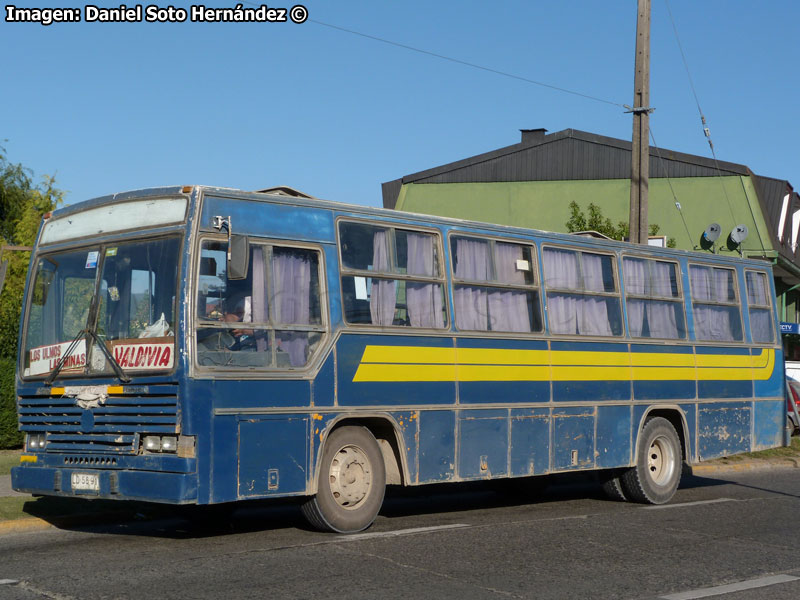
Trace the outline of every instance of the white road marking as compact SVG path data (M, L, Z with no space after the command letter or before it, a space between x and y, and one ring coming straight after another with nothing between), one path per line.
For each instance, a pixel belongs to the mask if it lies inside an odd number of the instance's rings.
M720 498L718 499L672 504L654 505L639 507L646 510L654 510L678 508L718 503L729 502L736 502L737 500L729 498Z
M8 579L0 579L0 585L11 585L18 584L20 580Z
M461 528L472 527L468 524L452 524L449 525L413 528L383 532L366 533L358 534L345 535L337 537L337 541L357 541L367 539L393 537L425 533Z
M778 575L749 580L736 583L672 594L659 597L665 600L693 600L713 596L732 593L800 580L800 578L787 575Z

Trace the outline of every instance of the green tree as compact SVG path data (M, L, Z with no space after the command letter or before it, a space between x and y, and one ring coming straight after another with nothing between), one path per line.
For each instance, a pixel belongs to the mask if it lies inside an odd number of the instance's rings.
M593 203L588 204L588 217L576 202L572 201L569 206L570 212L570 218L566 223L567 231L571 233L583 231L596 231L614 240L623 240L627 238L629 233L629 224L620 220L615 226L611 219L603 216L601 208ZM651 223L649 227L649 235L654 236L658 235L660 228L659 224ZM668 238L666 246L672 248L676 247L676 239Z
M20 164L9 163L4 147L0 146L0 240L3 245L29 246L33 245L43 215L57 207L63 200L63 192L55 187L55 177L44 176L39 184L35 183L32 172ZM18 447L23 439L17 429L14 381L17 351L17 340L25 281L31 252L13 251L4 251L1 258L8 263L4 285L0 297L0 448Z

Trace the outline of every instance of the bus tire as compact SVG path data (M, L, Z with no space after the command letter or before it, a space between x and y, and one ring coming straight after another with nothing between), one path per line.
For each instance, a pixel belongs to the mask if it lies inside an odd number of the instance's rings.
M317 494L305 502L302 508L304 514L312 525L321 530L342 533L352 533L364 530L372 524L382 506L385 490L385 467L380 447L371 432L363 426L343 426L333 431L326 440L322 455Z
M621 478L621 474L617 471L612 471L611 473L606 475L602 480L602 488L608 498L615 501L624 502L628 501L628 498L625 494Z
M664 418L655 417L647 420L640 434L636 465L623 473L621 477L622 488L626 497L633 501L650 504L665 504L672 498L679 485L682 468L681 445L678 435L671 423Z

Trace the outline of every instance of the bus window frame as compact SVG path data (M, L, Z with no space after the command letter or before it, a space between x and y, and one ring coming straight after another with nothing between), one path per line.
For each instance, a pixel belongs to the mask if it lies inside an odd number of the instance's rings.
M502 289L529 293L536 292L538 296L537 302L541 324L541 329L537 331L517 332L495 330L467 329L458 328L456 324L456 306L452 306L453 315L452 326L456 331L472 335L477 334L499 337L514 337L518 336L535 337L542 337L547 335L547 330L543 296L543 282L539 266L539 250L535 240L519 239L492 235L482 236L473 232L451 229L447 234L447 239L451 293L455 295L455 289L457 285L485 288ZM494 247L497 242L527 247L531 249L530 265L533 282L529 284L513 284L501 282L496 280L481 281L457 278L455 274L455 265L452 254L454 246L453 238L461 238L485 242L489 244L491 256L491 266L495 268Z
M766 290L767 300L769 301L771 297L770 288L770 282L771 278L767 272L753 268L749 268L745 267L743 270L745 287L745 297L747 297L748 323L748 332L750 335L750 344L755 345L774 345L776 341L775 313L774 308L771 303L763 305L759 304L750 304L747 294L747 273L753 273L765 276L767 286ZM768 341L760 342L753 341L752 330L752 325L750 321L750 308L761 309L768 309L770 312L770 321L773 325L772 339Z
M439 334L451 330L452 314L449 298L450 294L444 253L443 236L440 229L399 222L357 218L346 216L339 216L334 220L342 317L342 321L347 328L384 331L390 329L394 332L435 332ZM348 321L342 282L344 277L362 277L396 281L400 280L423 283L440 284L443 293L444 323L443 328L418 327L407 325L377 325L370 323L355 323ZM392 232L389 238L390 254L393 268L397 266L396 237L394 232L399 229L406 232L430 234L434 236L439 277L431 277L412 275L390 271L371 271L348 268L344 266L342 252L341 223L351 223L383 228Z
M688 317L686 307L686 297L683 282L683 274L680 260L667 257L662 257L632 252L623 252L620 256L620 263L622 276L621 281L624 287L625 258L630 258L644 260L651 260L655 262L665 262L676 266L676 275L678 296L670 298L664 297L654 298L630 293L625 288L624 297L624 304L626 336L638 343L645 343L649 340L679 344L692 342L689 333ZM681 338L638 337L631 334L629 325L627 301L629 297L640 300L651 300L680 303L684 322L685 336Z
M303 367L257 367L249 366L201 365L198 360L197 330L207 328L225 330L241 328L241 323L226 325L214 321L202 322L198 314L197 304L200 291L199 287L202 249L204 242L211 241L227 243L227 235L201 231L196 237L193 247L194 256L192 268L193 281L187 288L187 302L191 308L187 336L187 347L191 348L192 357L191 366L194 375L199 378L264 379L306 379L313 378L321 366L331 339L331 328L329 308L329 298L325 252L321 244L248 235L250 248L257 246L269 249L266 255L271 256L273 247L316 251L318 257L318 274L319 288L320 322L319 326L311 325L291 329L323 333L311 358ZM279 328L271 324L269 327L259 327L262 331L276 332ZM265 281L269 290L272 286L272 281ZM254 269L251 262L249 270Z
M561 336L567 336L571 339L582 337L588 337L605 340L619 340L629 338L627 328L627 317L624 313L624 309L620 279L620 256L618 252L600 247L596 248L579 245L560 244L542 241L541 246L541 256L542 266L541 281L543 300L548 307L546 295L550 292L558 293L609 298L617 298L619 304L621 331L619 335L589 335L577 333L554 333L551 328L549 306L546 312L546 331L548 336L554 338ZM612 270L615 292L607 292L574 290L569 288L551 288L547 286L544 264L544 255L547 248L608 256L612 258Z
M711 340L698 338L696 326L692 326L692 336L689 337L692 342L702 344L723 345L727 344L740 346L750 344L745 331L745 326L743 316L743 307L742 296L740 292L739 277L740 269L735 265L730 265L725 263L703 262L696 260L687 260L687 275L689 283L689 292L688 299L691 306L693 324L696 318L695 311L695 302L702 305L719 306L737 306L742 335L740 340ZM733 277L735 297L733 301L726 302L698 300L696 302L693 293L691 279L691 271L693 266L715 269L725 269L733 272Z

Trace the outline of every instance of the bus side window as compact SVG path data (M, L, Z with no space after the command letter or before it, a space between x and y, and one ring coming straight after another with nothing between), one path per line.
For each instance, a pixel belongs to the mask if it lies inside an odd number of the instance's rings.
M202 366L223 367L300 368L308 363L322 338L325 328L322 322L320 295L319 254L317 250L250 243L250 267L247 279L230 281L225 270L227 246L224 241L206 240L202 244L197 300L197 320L198 361Z
M563 248L545 247L543 251L544 279L547 290L548 318L551 332L558 334L613 336L622 336L622 322L619 295L614 276L615 256Z
M678 283L678 274L677 265L671 262L625 256L623 260L624 275L628 324L631 337L641 338L686 339L686 330L683 302Z
M542 330L542 323L538 290L534 287L536 283L532 246L496 240L487 240L468 237L451 237L454 287L453 291L456 326L462 330L517 332L537 332Z
M773 322L769 296L769 288L766 274L761 272L745 271L751 336L753 343L770 343L774 341Z
M399 326L441 329L445 327L446 317L443 277L441 273L438 238L435 234L360 223L341 222L339 228L339 244L342 268L342 296L345 318L348 323L387 326Z
M690 265L690 280L696 339L700 340L729 342L742 341L743 337L739 300L737 295L735 270L701 265Z

